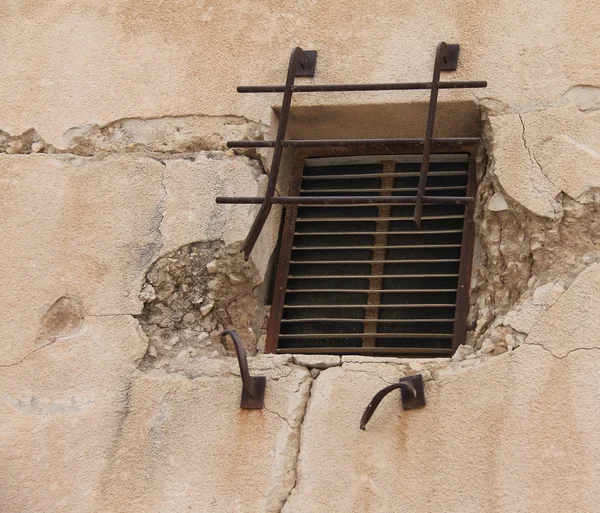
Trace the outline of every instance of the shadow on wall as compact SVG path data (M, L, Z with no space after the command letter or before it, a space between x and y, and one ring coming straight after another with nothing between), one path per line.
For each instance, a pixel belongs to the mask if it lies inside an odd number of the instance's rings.
M292 106L288 126L288 138L300 139L309 138L313 139L348 138L400 138L423 137L425 132L429 102L418 102L414 103L398 103L351 105ZM438 102L437 107L434 137L478 137L480 133L480 107L473 101L461 101L459 102ZM270 131L274 134L276 130L280 108L275 107Z

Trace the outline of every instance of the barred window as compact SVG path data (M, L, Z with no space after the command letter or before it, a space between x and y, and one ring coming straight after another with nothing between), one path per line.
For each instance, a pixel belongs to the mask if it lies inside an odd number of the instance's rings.
M448 356L465 340L474 234L473 223L473 204L443 204L425 202L420 228L413 224L414 204L352 204L287 205L285 215L267 339L267 352L425 356ZM299 157L292 172L289 194L293 196L416 196L422 158L420 154L399 154L338 157ZM468 153L436 153L431 155L425 196L475 197L476 184L474 157Z

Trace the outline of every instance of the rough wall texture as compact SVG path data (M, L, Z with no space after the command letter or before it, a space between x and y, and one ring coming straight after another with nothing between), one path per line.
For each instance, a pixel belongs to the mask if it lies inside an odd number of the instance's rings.
M595 2L406 2L224 2L183 0L95 2L9 2L3 8L0 143L1 258L0 389L0 510L10 512L369 512L600 512L600 450L599 415L600 346L597 305L600 300L600 55L593 33L600 22ZM269 267L278 232L280 211L275 208L249 262L238 254L257 207L214 205L216 195L261 195L265 189L269 152L225 150L225 139L266 139L275 127L277 95L236 95L236 84L280 83L292 45L319 50L317 83L429 80L434 46L441 40L462 43L459 69L452 79L488 79L487 90L442 91L438 135L484 135L485 150L480 154L476 247L468 341L451 360L262 355ZM290 122L294 137L422 136L426 112L423 92L299 96ZM219 330L236 327L247 345L252 373L268 376L265 410L245 411L238 409L241 386L237 364ZM423 410L401 411L396 397L385 399L364 432L357 428L362 411L376 390L404 375L423 373L428 404Z

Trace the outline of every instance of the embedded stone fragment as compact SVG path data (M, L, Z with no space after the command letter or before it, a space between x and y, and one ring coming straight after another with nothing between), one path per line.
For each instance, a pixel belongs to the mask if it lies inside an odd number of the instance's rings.
M206 264L206 270L209 275L216 274L218 271L218 264L216 260L214 260Z
M327 368L341 365L341 357L333 355L309 355L299 354L293 356L293 360L295 364L310 368L323 369Z
M205 316L209 314L212 310L214 306L214 302L212 302L205 305L200 308L201 315L204 316Z
M460 345L457 349L452 357L452 360L455 361L459 362L464 360L470 355L474 353L474 349L472 346L466 345Z
M489 201L487 205L487 208L492 211L498 212L499 211L504 211L509 208L503 194L499 192L496 192Z

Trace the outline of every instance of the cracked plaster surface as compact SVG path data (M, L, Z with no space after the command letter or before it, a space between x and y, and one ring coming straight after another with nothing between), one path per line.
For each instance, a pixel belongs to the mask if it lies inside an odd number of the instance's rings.
M444 92L446 100L475 100L488 116L488 165L478 209L496 192L505 196L507 209L479 215L479 265L474 266L471 344L457 361L425 361L359 357L259 356L250 359L251 371L268 377L266 408L261 412L239 411L240 382L236 359L185 354L178 368L140 372L138 366L152 345L132 317L143 309L138 294L150 264L187 245L206 240L235 244L244 237L256 207L214 206L216 195L262 195L265 180L257 153L247 152L248 159L224 151L224 139L266 138L266 125L273 99L234 95L237 84L257 82L256 62L264 62L260 43L236 59L235 74L223 58L221 39L269 33L269 45L283 45L271 38L272 6L240 17L237 4L199 10L182 19L175 3L161 4L161 10L118 2L99 16L95 5L81 3L75 29L55 38L56 22L72 15L59 6L7 6L9 55L20 55L19 64L8 58L2 79L6 102L0 120L1 184L5 241L0 267L4 277L1 380L2 496L12 511L169 511L187 508L203 511L421 511L467 512L596 511L600 473L597 334L598 274L598 111L600 104L596 60L586 44L596 19L552 3L518 6L501 3L482 10L449 1L436 6L446 13L466 13L479 29L459 30L463 53L456 79L489 79L488 90ZM391 76L430 80L430 65L424 66L423 41L437 42L441 28L453 27L446 15L412 36L386 20L405 19L405 6L388 6L373 18L364 3L351 6L356 18L377 23L377 40L368 45L358 39L352 61L326 57L346 53L349 34L362 38L338 13L279 3L276 8L284 36L298 28L296 17L329 34L320 40L319 83L354 82L357 72L372 82L388 82ZM396 395L384 401L364 433L358 430L359 417L374 392L399 377L420 372L426 380L427 408L401 412ZM275 219L254 252L261 278L278 231ZM340 103L417 101L420 93L339 97ZM570 35L553 58L559 73L545 74L556 19ZM280 83L287 56L284 51L259 71L264 83ZM21 62L27 62L35 94L19 80ZM497 46L480 44L483 31L504 47L503 59L497 59ZM408 16L429 18L430 5L413 5ZM36 32L37 38L23 44L23 34ZM207 43L201 59L192 53ZM121 55L137 55L134 66ZM111 37L116 27L128 37Z

